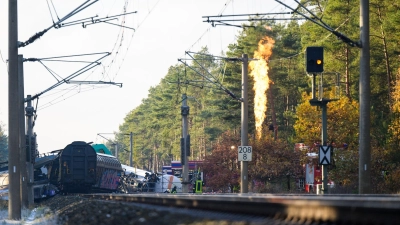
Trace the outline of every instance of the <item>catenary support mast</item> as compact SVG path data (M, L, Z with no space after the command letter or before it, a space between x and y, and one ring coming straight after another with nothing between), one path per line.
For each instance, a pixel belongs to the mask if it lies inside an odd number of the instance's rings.
M248 58L247 54L243 54L242 57L242 92L241 115L241 145L244 146L248 146ZM248 162L246 161L241 161L241 193L248 193Z
M29 159L27 163L28 179L28 195L29 205L33 206L34 196L33 192L34 174L33 169L34 159L32 159L33 150L36 148L35 143L32 142L33 136L34 138L33 125L34 108L32 105L32 100L31 95L27 95L27 97L26 101L27 105L25 109L26 123L26 135L28 140L27 143L29 147L29 149L26 154L30 154L26 157Z
M181 152L182 174L183 181L182 179L182 192L184 193L188 193L188 183L189 185L188 172L189 168L187 155L186 144L188 133L188 122L189 106L187 106L187 98L186 94L182 94L182 105L181 109L182 121L182 130L183 148L181 148Z
M370 48L369 13L369 0L360 0L360 26L361 32L360 37L361 41L360 70L359 89L360 101L359 130L359 194L366 194L371 193L371 161L370 128Z
M21 176L20 180L21 202L21 207L25 209L29 207L28 194L28 182L27 175L28 177L27 168L26 138L25 133L25 122L24 107L25 103L24 98L24 85L23 78L24 74L23 67L23 55L18 55L18 96L19 108L18 112L19 116L19 134L18 138L19 140L20 162L20 168Z
M8 87L8 132L9 130L8 142L9 156L8 154L9 185L8 218L11 220L19 220L21 217L21 206L20 183L20 163L19 138L19 116L18 109L19 111L18 90L18 15L17 0L8 0L9 9L8 37Z

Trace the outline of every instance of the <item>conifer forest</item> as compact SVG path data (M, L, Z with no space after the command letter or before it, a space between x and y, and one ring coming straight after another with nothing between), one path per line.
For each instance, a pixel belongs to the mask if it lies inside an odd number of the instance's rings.
M309 20L300 19L283 21L273 20L254 20L237 29L236 41L228 46L228 50L217 55L211 54L205 45L200 52L187 52L184 58L176 64L171 66L159 84L150 88L147 97L142 100L141 104L127 113L115 137L118 146L120 163L129 164L129 148L130 142L126 134L133 132L134 142L133 164L139 168L157 172L173 161L179 161L181 156L182 119L181 110L183 94L187 96L187 104L190 108L188 119L188 132L190 136L190 160L204 161L203 167L206 185L214 190L225 190L227 185L240 186L240 164L236 146L240 146L241 118L242 62L238 60L245 53L249 56L248 75L248 111L249 143L253 148L252 161L248 163L249 188L252 192L275 193L287 193L296 192L296 180L305 176L304 167L308 164L317 163L307 155L317 152L321 139L321 109L309 103L312 96L312 79L306 72L305 55L307 46L321 46L324 50L324 86L318 89L326 98L334 99L327 104L327 142L333 146L332 162L328 169L328 179L334 181L336 193L358 193L359 159L359 106L360 48L354 47L340 39L330 31ZM400 48L400 0L388 1L370 0L370 102L371 185L373 193L400 193ZM304 3L317 17L336 31L355 41L360 40L360 12L359 1L311 0ZM295 149L296 143L303 143L305 147ZM109 149L115 152L115 146L108 142ZM302 18L301 14L293 14L293 18Z

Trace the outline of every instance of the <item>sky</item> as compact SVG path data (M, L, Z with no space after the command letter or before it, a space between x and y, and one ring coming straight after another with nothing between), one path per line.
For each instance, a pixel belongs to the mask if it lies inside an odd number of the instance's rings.
M272 0L101 0L97 1L89 0L93 4L65 21L64 23L96 16L95 19L104 18L131 12L136 12L105 23L88 24L84 29L81 24L49 29L41 38L18 50L26 58L38 58L43 60L34 62L24 62L24 95L37 95L89 64L80 61L92 62L106 55L93 53L112 53L100 60L101 64L75 77L73 81L100 81L122 83L122 88L116 85L84 84L62 84L55 88L44 93L33 102L37 115L34 128L37 138L39 152L43 153L62 148L74 141L105 143L104 137L112 140L127 114L141 104L142 99L146 98L150 87L157 86L168 71L169 67L179 64L178 59L185 57L185 51L197 52L203 47L207 46L211 54L218 55L226 51L229 44L234 43L241 28L226 26L213 27L204 21L203 16L264 13L288 11L284 6ZM36 33L51 27L53 23L67 15L87 0L18 0L18 40L23 43ZM0 121L7 134L8 128L8 74L7 70L8 46L8 1L1 0L0 7ZM44 58L75 55L90 54L86 56L62 58L56 58L63 61L49 61ZM294 0L280 0L288 5L295 6ZM124 21L124 28L110 24L120 24ZM64 62L68 60L75 62Z

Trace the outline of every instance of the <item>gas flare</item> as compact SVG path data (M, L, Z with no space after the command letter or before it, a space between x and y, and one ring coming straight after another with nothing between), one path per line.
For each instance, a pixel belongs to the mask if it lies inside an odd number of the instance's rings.
M267 62L270 57L272 53L272 48L275 42L272 38L266 36L260 40L258 44L258 49L254 53L254 58L259 60L249 62L251 71L250 75L252 76L254 81L254 85L253 90L255 91L254 104L254 110L256 126L257 135L257 139L261 139L262 129L262 125L264 121L266 116L267 104L267 96L266 91L268 90L270 81L268 76L268 72L269 68Z

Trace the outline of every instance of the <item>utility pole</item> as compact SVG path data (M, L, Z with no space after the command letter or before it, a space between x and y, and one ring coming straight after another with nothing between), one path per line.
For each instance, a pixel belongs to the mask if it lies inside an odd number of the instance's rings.
M114 142L107 138L101 135L102 134L114 134L112 133L98 133L97 135L101 137L110 142L111 142L111 144L115 146L115 156L118 160L118 143L116 142ZM128 134L123 134L126 135Z
M37 144L33 142L32 143L33 135L33 121L34 109L32 106L32 100L31 95L27 95L27 100L26 98L27 106L25 109L26 123L26 137L28 140L28 151L26 151L26 154L28 154L26 158L28 162L27 161L28 182L28 198L29 206L33 206L34 201L33 186L34 178L33 169L34 159L32 156L33 152L31 151L34 151L36 146L32 146Z
M20 183L21 199L21 204L22 208L29 208L28 194L28 190L27 181L28 183L27 174L27 158L26 145L25 126L24 103L25 105L24 96L24 82L23 78L24 74L23 67L23 55L18 55L18 91L19 111L18 109L19 117L19 145L20 157L21 179Z
M182 179L183 177L182 184L182 193L187 193L189 192L188 187L189 182L188 179L188 171L189 169L187 157L187 146L186 141L187 143L188 129L188 118L187 118L189 114L189 106L187 106L187 98L186 94L182 94L182 105L181 109L182 121L182 129L181 150L181 154L182 174Z
M371 193L371 181L370 177L371 163L370 128L370 50L369 11L369 0L360 0L360 24L361 32L360 37L361 43L360 66L359 92L360 98L359 133L359 194L367 194Z
M133 164L132 162L133 148L133 132L130 132L130 166L131 168Z
M19 108L18 77L18 7L17 0L9 0L8 3L9 8L8 23L8 77L8 117L8 129L9 133L8 142L9 153L8 160L9 181L8 210L8 218L11 220L17 220L21 219L21 206L20 183L20 162L19 139L18 140L19 132L19 114L18 112Z
M115 145L115 156L118 160L118 143L113 144Z
M248 55L243 53L242 58L242 91L241 114L241 146L248 146ZM248 193L248 161L241 161L241 193Z

